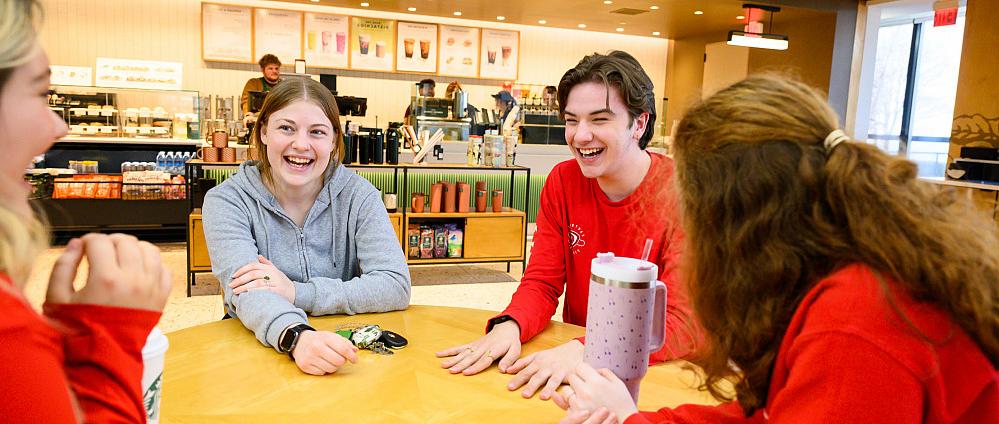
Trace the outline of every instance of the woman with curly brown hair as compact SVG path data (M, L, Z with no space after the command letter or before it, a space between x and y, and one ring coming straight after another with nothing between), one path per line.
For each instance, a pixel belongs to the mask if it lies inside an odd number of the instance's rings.
M571 387L555 400L570 412L564 422L689 423L783 422L999 423L999 236L995 224L953 191L916 180L917 166L903 158L886 155L873 146L850 140L837 126L837 117L821 94L802 83L771 76L753 76L715 94L685 114L675 138L678 188L687 239L684 269L698 319L708 334L710 349L703 355L707 389L719 400L733 400L732 393L721 388L731 381L736 401L714 407L689 405L639 413L622 383L610 372L581 366L570 379Z

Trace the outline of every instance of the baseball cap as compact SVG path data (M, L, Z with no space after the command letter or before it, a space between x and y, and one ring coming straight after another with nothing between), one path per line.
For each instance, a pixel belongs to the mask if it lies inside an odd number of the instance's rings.
M498 100L500 100L504 102L511 102L515 101L514 97L511 95L509 91L504 90L502 91L501 91L496 94L492 95L492 97Z

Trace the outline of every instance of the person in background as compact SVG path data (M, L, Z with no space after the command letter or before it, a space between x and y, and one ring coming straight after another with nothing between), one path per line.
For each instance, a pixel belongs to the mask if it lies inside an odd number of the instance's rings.
M445 93L445 98L449 99L453 99L453 93L457 90L462 88L461 84L457 81L453 81L448 84ZM476 123L477 119L476 115L478 111L471 103L467 103L466 110L466 117L470 119L473 127Z
M575 159L556 164L543 186L530 261L507 309L486 324L487 335L474 341L437 352L438 357L448 357L441 364L451 372L472 375L482 371L499 359L499 371L515 375L506 387L530 398L540 390L540 399L549 399L583 359L583 339L571 340L559 346L520 358L521 346L546 328L564 292L563 321L584 327L586 323L591 260L600 252L612 252L619 256L640 258L647 238L654 240L650 258L660 269L659 279L668 286L666 322L667 343L650 357L653 363L689 356L694 350L698 340L686 299L686 291L677 278L676 272L682 237L673 195L669 190L674 175L672 159L644 150L652 135L656 115L652 82L635 58L617 50L606 55L594 54L586 57L564 74L559 86L561 113L566 122L566 142Z
M543 89L542 96L542 104L547 107L551 109L558 109L557 96L557 88L554 86L547 86Z
M241 109L245 118L252 118L252 113L249 109L249 92L253 91L266 93L271 91L281 80L281 62L274 54L265 54L258 62L262 73L261 77L249 79L244 86L241 97Z
M717 399L730 402L717 406L684 405L655 412L639 412L622 382L607 369L596 371L583 364L569 377L570 387L556 397L556 403L570 411L562 423L620 422L631 423L999 423L999 250L999 233L993 220L953 190L918 180L916 165L902 157L890 156L862 141L853 141L837 128L839 120L821 93L802 83L771 75L751 77L722 90L688 111L679 124L675 140L678 188L687 243L683 275L688 279L696 315L707 333L709 350L700 362L706 374L706 386Z
M511 134L519 127L520 113L520 108L515 99L509 91L503 90L491 96L495 99L495 104L499 120L498 123L501 129L503 135Z
M416 84L418 91L420 97L435 97L435 88L436 84L434 80L428 78L420 81ZM409 125L414 125L413 118L411 117L412 113L412 104L409 104L404 114L404 121Z
M159 250L151 244L120 234L90 234L71 240L53 266L41 315L27 301L24 290L36 257L47 248L48 233L28 202L32 187L24 181L24 171L34 157L43 153L68 131L65 122L48 108L46 97L50 87L48 58L38 43L34 21L40 20L41 6L32 0L0 0L0 147L6 158L0 162L0 389L0 422L9 423L146 422L141 383L143 365L141 352L148 335L158 321L171 289L170 273L162 264ZM84 256L89 264L85 284L74 289L74 280Z
M207 193L203 208L204 231L214 274L222 283L227 314L236 317L265 345L290 356L302 372L317 375L334 373L347 362L357 362L356 348L347 339L329 331L317 331L308 325L307 316L383 312L406 309L410 298L410 276L407 263L376 187L341 165L343 139L338 111L333 95L320 83L304 77L282 82L267 96L252 135L253 144L260 150L261 161L244 161L237 173Z

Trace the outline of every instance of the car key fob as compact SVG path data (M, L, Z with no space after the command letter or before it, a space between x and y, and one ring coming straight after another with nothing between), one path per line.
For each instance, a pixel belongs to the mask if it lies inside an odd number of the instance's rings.
M388 330L383 330L381 335L378 340L383 343L386 347L394 349L399 349L405 347L408 343L407 339L396 333Z

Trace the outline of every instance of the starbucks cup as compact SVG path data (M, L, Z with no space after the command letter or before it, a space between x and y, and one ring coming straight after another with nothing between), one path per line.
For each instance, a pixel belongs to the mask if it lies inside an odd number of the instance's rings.
M143 402L146 411L147 423L152 424L158 424L160 415L159 411L162 392L162 378L165 355L169 345L168 339L158 327L154 327L148 337L145 345L142 350L143 362L142 386Z

